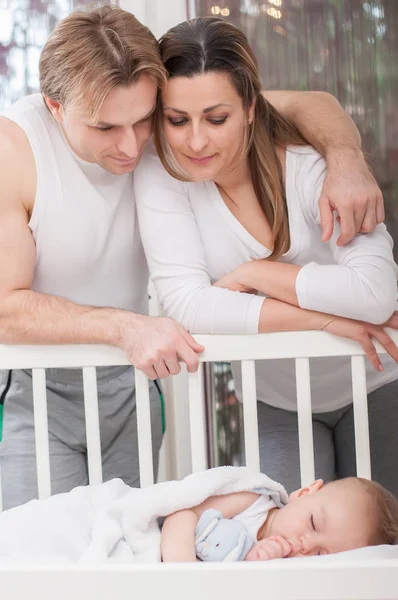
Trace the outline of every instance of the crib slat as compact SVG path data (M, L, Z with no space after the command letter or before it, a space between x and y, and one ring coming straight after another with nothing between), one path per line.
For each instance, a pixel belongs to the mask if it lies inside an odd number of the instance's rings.
M257 404L255 368L255 364L254 360L243 360L241 364L242 374L243 415L244 419L244 431L245 445L246 465L251 469L260 471L259 442L258 427Z
M203 390L203 367L201 362L196 373L190 373L188 378L189 384L190 427L191 439L192 473L203 471L207 468L206 435L205 422L205 412Z
M102 483L102 462L99 418L96 367L85 367L82 369L83 377L84 400L85 412L86 435L89 484L95 484Z
M312 419L310 379L309 358L298 358L295 360L298 421L299 444L300 452L300 462L301 484L303 488L315 480L314 455Z
M360 477L371 479L371 471L368 410L367 395L365 360L365 356L352 356L351 361L353 400L355 439L357 474Z
M136 368L135 373L136 407L137 417L137 426L138 446L139 458L140 480L141 487L145 487L154 483L153 459L150 406L150 401L148 380L144 373Z
M47 401L46 377L44 368L32 369L33 402L34 412L35 442L36 452L38 495L39 499L43 499L51 496L51 486L50 463L49 449L48 426Z
M1 467L1 463L0 465L0 514L3 510L3 501L2 484L2 478Z

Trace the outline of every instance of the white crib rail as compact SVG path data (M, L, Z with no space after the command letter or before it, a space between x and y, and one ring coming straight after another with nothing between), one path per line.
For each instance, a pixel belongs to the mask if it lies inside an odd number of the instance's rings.
M48 498L51 494L50 463L48 431L47 400L45 371L44 368L37 368L32 371L34 417L35 436L37 467L38 492L39 498Z
M192 468L192 472L199 472L205 470L207 467L206 441L205 417L203 391L203 371L201 363L197 372L189 375L189 392L190 424L191 446Z
M242 360L242 395L244 399L243 407L244 429L245 451L247 466L255 470L260 470L259 442L258 429L257 406L255 368L255 362L252 360Z
M365 360L363 356L352 356L351 360L352 374L352 381L354 420L357 470L358 476L371 479L370 450L368 413L366 379L365 364Z
M371 478L365 370L363 352L359 344L321 332L285 332L252 336L231 335L227 336L196 336L197 341L206 347L199 361L242 361L242 373L246 456L248 466L259 470L259 453L256 400L255 359L295 358L296 362L296 372L301 475L304 486L314 479L314 458L312 428L309 357L351 356L357 467L358 475ZM116 348L105 346L73 345L61 346L0 346L0 369L32 369L33 379L36 449L39 498L48 497L51 491L45 376L45 368L83 368L83 375L88 452L89 483L102 482L101 453L97 387L95 368L101 366L129 365L124 353ZM143 373L136 371L137 422L139 446L139 458L141 485L148 485L154 482L148 381ZM193 471L203 470L207 467L202 367L197 372L189 375L189 395L192 465ZM390 331L391 336L398 343L398 333ZM383 348L376 344L379 353L385 352Z
M88 474L90 484L102 483L102 456L100 438L99 413L98 404L98 396L96 372L96 367L83 367L83 387L84 393L85 415L86 436L87 450Z
M152 442L151 428L150 405L150 401L148 383L146 376L141 372L136 370L135 380L136 390L137 429L139 457L140 481L142 487L153 484L154 480Z
M303 487L309 484L315 480L313 436L311 400L310 373L309 358L297 358L295 362L296 370L297 409L298 413L298 425L299 441L300 461L301 483Z

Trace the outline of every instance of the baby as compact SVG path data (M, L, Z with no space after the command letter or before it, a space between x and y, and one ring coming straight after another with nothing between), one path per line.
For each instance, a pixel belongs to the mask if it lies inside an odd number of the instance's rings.
M195 546L195 527L202 513L209 508L219 509L225 518L238 519L244 523L252 537L257 540L244 560L262 560L330 554L375 545L398 543L398 500L379 484L362 478L351 477L325 484L319 480L292 493L288 504L278 509L269 496L248 492L243 492L211 497L198 506L171 514L165 519L161 537L162 558L164 562L175 562L196 561Z

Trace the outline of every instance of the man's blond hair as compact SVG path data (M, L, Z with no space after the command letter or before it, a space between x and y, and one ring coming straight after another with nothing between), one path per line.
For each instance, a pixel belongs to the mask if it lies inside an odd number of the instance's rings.
M65 108L88 108L90 116L94 122L98 119L103 102L111 90L117 86L128 86L137 81L144 74L150 77L160 86L165 80L165 72L160 56L157 42L150 30L139 22L132 14L114 6L105 6L88 12L77 10L73 12L58 24L50 36L42 52L40 60L40 85L42 93L61 104Z

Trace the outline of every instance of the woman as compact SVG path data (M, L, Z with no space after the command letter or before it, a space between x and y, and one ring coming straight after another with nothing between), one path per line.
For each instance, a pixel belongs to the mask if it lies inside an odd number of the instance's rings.
M333 236L326 245L322 241L318 202L326 172L325 161L263 97L255 58L243 33L229 23L213 17L180 24L161 38L160 49L169 78L159 102L155 134L156 147L167 174L154 152L147 152L135 174L136 197L143 241L153 280L165 312L194 333L251 333L288 330L322 329L361 342L370 360L367 369L373 477L397 495L398 491L397 393L398 389L398 350L385 331L387 325L398 329L398 319L394 314L397 273L392 254L392 240L382 224L372 234L356 236L347 246L338 246L339 225L336 221ZM327 480L355 474L350 366L345 358L311 360L314 435L317 476ZM291 490L299 486L299 466L294 361L264 361L256 364L261 462L262 470ZM370 337L376 337L389 352L382 368ZM238 371L234 377L238 392L241 384Z

